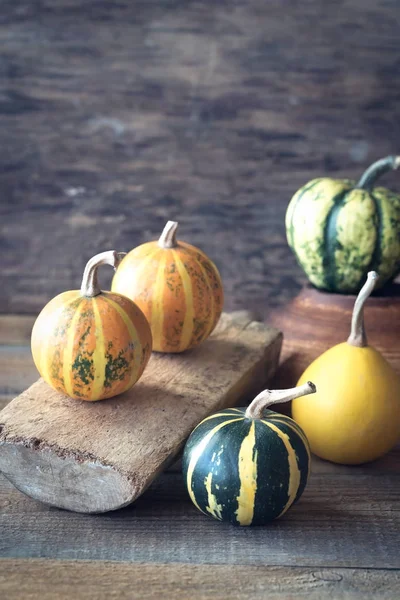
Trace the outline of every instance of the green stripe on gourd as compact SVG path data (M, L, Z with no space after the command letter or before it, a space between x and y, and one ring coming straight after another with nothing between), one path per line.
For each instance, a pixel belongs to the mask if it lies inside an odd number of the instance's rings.
M327 289L334 289L336 277L335 268L335 259L336 241L337 223L339 214L345 202L347 190L345 191L342 190L334 199L334 204L331 209L325 222L324 239L324 244L321 249L324 269L323 275L324 283L324 287Z
M373 269L379 273L381 286L400 271L400 196L395 194L384 188L372 188L375 178L388 170L397 168L400 164L400 158L392 156L377 162L369 168L357 184L348 180L335 180L328 178L317 179L310 182L296 193L289 204L286 216L286 226L288 242L311 283L319 288L334 292L353 293L359 290L369 270Z
M309 473L310 453L307 440L302 430L289 418L264 408L268 405L292 399L315 391L313 384L308 383L298 388L272 392L267 390L258 395L248 408L230 409L215 414L202 421L193 431L186 444L183 456L183 472L189 495L196 507L206 515L241 526L262 524L283 515L303 493Z

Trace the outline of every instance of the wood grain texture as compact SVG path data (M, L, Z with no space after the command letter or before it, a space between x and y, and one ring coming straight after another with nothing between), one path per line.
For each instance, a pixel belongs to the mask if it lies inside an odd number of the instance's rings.
M314 569L275 567L249 567L237 566L233 569L222 566L211 566L180 564L168 564L141 565L106 562L35 560L1 560L0 565L0 588L8 600L70 600L72 588L75 597L96 600L157 600L161 599L227 600L278 598L284 600L303 598L314 600L376 600L394 600L400 596L400 574L395 572L345 569Z
M309 179L322 175L358 177L368 162L399 150L400 130L398 107L400 94L398 40L400 13L398 0L340 0L336 2L239 0L168 0L60 1L2 0L0 27L0 190L0 231L1 235L0 312L37 313L54 294L78 287L86 260L100 250L116 247L122 251L158 236L166 220L179 218L182 238L202 248L216 262L225 284L227 311L237 307L260 307L265 314L297 291L304 278L286 244L283 224L286 207L293 193ZM399 189L398 174L385 177L386 185Z
M280 364L272 384L277 387L295 386L299 378L312 361L333 346L346 341L350 333L352 314L356 297L351 295L332 294L320 291L307 285L289 304L272 312L268 320L272 325L284 331L284 340ZM379 351L400 376L400 283L394 283L376 295L370 297L366 303L364 311L365 327L368 343ZM281 409L287 411L290 407L287 405Z
M192 350L176 355L153 353L141 379L131 390L114 398L95 403L76 401L50 388L43 380L39 380L8 405L0 414L0 468L17 488L34 498L55 506L81 512L102 512L122 507L134 501L173 459L190 433L201 420L213 412L236 404L264 388L277 367L282 339L279 332L260 323L253 322L247 313L224 313L210 338Z
M399 545L400 517L399 505L400 489L400 448L375 463L358 467L342 467L313 458L311 477L302 498L280 519L266 527L242 528L219 522L200 513L191 502L180 472L162 474L134 504L118 511L101 515L88 515L61 511L33 501L21 494L4 478L0 478L1 529L0 556L11 558L28 558L111 560L138 563L172 563L176 562L211 565L294 566L308 568L363 568L400 569Z

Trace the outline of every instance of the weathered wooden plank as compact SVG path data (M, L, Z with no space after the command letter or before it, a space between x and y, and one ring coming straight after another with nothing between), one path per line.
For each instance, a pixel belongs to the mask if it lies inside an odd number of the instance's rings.
M129 564L110 562L35 560L0 560L0 590L7 600L70 600L72 590L75 597L102 600L158 600L162 598L177 600L190 598L194 600L234 600L275 598L281 600L304 598L308 600L376 600L394 600L400 596L400 574L392 571L385 571L317 568L313 569L278 567L251 567L238 565L233 568L219 565L167 564Z
M294 293L303 279L284 238L284 214L289 199L299 186L320 174L357 177L366 163L397 150L400 137L398 66L399 9L397 0L341 0L339 11L335 2L291 2L255 0L242 1L186 0L89 2L78 0L41 1L3 0L0 28L1 69L0 86L0 141L1 237L0 312L38 312L49 298L66 289L77 289L86 259L109 246L124 250L158 236L165 220L180 217L183 238L203 248L218 264L228 293L226 308L261 307L266 311ZM396 185L397 175L384 179L387 186Z
M83 512L101 512L122 507L136 499L150 483L176 456L184 441L200 420L220 408L234 405L264 388L277 367L282 339L280 332L260 323L252 322L248 314L224 313L211 337L198 347L185 353L172 355L153 353L143 377L131 390L118 397L95 403L77 401L55 391L41 379L9 404L0 414L0 468L18 489L35 498L55 506Z
M322 461L313 459L313 472L306 490L300 501L290 509L283 518L266 527L240 528L216 521L203 515L191 504L180 472L163 474L134 505L118 511L99 516L70 513L53 509L29 499L18 493L5 478L0 479L0 506L2 506L0 548L0 556L14 558L36 557L70 559L113 560L146 563L186 562L201 564L220 564L274 566L296 566L310 568L400 568L399 545L400 516L399 505L400 490L399 449L389 454L387 459L360 468L329 465L329 470L318 471Z

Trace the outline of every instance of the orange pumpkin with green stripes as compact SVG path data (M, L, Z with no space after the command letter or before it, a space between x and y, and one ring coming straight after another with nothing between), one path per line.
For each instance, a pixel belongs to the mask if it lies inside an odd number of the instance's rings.
M185 242L177 241L176 234L178 223L170 221L165 227L159 240L143 244L129 252L119 266L112 282L112 290L123 294L132 300L142 309L150 324L153 337L153 350L161 352L181 352L197 345L206 339L212 332L221 314L223 305L223 289L220 275L214 263L199 249Z
M290 417L265 409L270 405L287 401L317 391L313 383L309 382L301 386L288 390L264 391L255 398L248 408L232 408L221 411L206 418L194 429L185 446L183 457L183 473L190 498L196 507L205 514L221 521L228 521L234 524L244 526L265 524L284 515L291 505L299 499L305 488L310 470L310 452L307 439L301 428Z
M129 299L119 294L101 291L97 282L97 269L102 263L117 266L123 256L113 251L98 254L88 262L84 273L81 290L68 291L60 294L49 302L40 313L32 330L31 345L34 362L44 380L54 389L76 399L91 401L106 399L127 391L138 381L151 355L152 339L150 327L141 310Z

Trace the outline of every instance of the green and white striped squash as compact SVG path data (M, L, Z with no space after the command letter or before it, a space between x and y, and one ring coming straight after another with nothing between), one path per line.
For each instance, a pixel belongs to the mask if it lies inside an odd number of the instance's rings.
M374 187L374 183L379 176L391 169L400 167L400 156L390 156L376 162L368 168L358 183L348 180L337 180L329 178L321 178L310 181L295 194L288 207L286 215L286 229L288 242L310 282L319 289L341 293L358 293L369 271L376 271L379 275L379 287L394 278L400 271L400 196L382 187Z
M265 409L268 405L293 399L303 395L315 392L315 386L309 382L294 389L274 391L266 390L257 396L248 408L232 408L221 411L205 419L194 429L185 446L183 457L183 473L189 495L195 506L206 515L241 526L265 524L283 515L301 496L307 483L310 466L310 452L307 439L301 428L287 416Z

